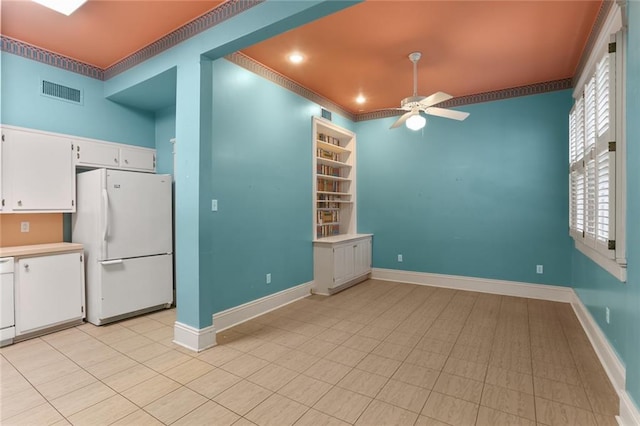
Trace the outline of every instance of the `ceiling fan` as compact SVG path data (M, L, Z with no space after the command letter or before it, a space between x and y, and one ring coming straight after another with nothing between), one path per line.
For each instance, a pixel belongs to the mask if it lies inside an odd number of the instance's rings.
M426 123L426 119L420 114L421 111L427 114L461 121L468 117L469 113L432 106L452 98L452 96L443 92L437 92L426 97L417 95L417 63L421 57L421 52L413 52L408 56L413 64L413 96L405 98L401 101L401 107L397 109L406 111L390 128L396 128L405 123L408 128L412 130L418 130L424 127Z

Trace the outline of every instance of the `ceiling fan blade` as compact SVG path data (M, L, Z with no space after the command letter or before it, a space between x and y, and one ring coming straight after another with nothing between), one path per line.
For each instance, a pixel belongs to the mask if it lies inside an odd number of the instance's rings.
M426 108L440 103L453 98L453 96L443 92L436 92L429 96L419 102L422 108Z
M401 116L396 122L394 122L390 129L396 128L400 126L405 123L406 120L413 115L420 113L417 111L409 111Z
M461 121L465 119L469 116L469 113L455 110L441 108L435 107L430 107L423 110L428 114L441 117L458 120Z

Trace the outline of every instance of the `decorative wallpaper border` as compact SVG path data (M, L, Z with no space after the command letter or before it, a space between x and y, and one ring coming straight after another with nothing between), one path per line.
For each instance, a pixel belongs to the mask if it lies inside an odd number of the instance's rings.
M558 80L551 81L505 89L464 96L456 97L444 102L437 104L437 106L446 108L507 99L517 97L544 93L568 89L572 88L572 78L567 78ZM360 121L397 116L401 115L405 111L395 110L379 110L356 115L356 121Z
M198 34L255 6L264 2L266 0L228 0L210 11L154 42L104 70L104 79L107 80L118 74L123 72L176 45Z
M104 72L101 68L58 54L49 51L30 44L4 35L0 35L0 50L9 53L13 54L72 72L96 79L104 80Z
M318 104L323 107L339 114L353 121L357 121L357 116L343 108L337 104L322 96L301 85L293 80L264 65L248 56L240 52L235 52L224 57L225 59L254 73L264 78L309 100Z

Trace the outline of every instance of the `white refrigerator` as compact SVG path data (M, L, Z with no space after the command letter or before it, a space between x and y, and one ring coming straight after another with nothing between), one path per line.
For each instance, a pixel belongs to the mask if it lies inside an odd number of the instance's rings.
M172 223L172 183L171 176L115 170L98 169L77 174L77 207L72 219L72 241L83 244L85 249L87 312L87 320L96 326L145 312L170 306L173 300Z

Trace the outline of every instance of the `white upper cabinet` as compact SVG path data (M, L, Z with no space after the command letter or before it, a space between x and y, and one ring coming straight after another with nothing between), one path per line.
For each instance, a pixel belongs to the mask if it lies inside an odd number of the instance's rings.
M96 142L85 140L75 140L75 148L76 152L74 158L76 166L115 168L119 167L119 147L113 144Z
M120 144L78 138L74 140L76 146L74 160L76 167L83 168L103 168L149 172L155 172L155 160L156 150L150 148L136 147Z
M137 171L155 173L156 149L137 147L127 145L9 126L1 126L0 130L2 134L2 141L0 147L0 213L38 213L75 212L76 178L75 180L76 167L85 169L102 168Z
M20 130L4 128L2 132L2 197L3 212L75 212L75 174L72 157L73 151L73 144L70 138Z
M155 150L140 148L120 147L120 154L121 168L125 169L141 171L155 171Z

